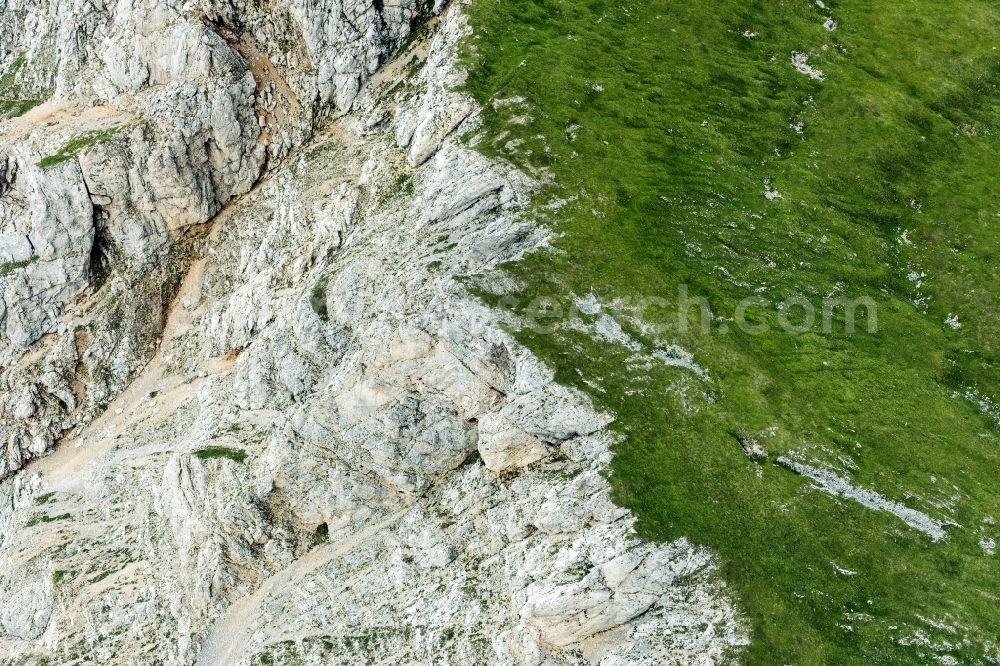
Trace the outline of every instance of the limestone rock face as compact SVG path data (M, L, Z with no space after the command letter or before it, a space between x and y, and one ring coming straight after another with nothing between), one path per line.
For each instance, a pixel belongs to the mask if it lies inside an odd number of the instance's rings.
M0 369L0 477L6 476L94 417L152 356L178 276L178 262L183 263L194 234L236 196L244 195L297 146L309 139L319 119L351 111L361 86L410 34L411 29L440 9L432 4L404 2L386 7L360 1L243 3L146 0L119 2L12 0L0 5L0 68L12 74L19 97L46 100L22 116L1 122L3 172L0 203ZM117 350L95 342L114 333L122 318L136 320ZM76 367L83 358L89 372L100 368L102 376L75 382ZM82 318L79 309L110 303L115 306ZM44 383L34 362L38 354L50 365ZM33 422L11 417L17 409L33 410Z
M469 32L460 5L279 0L271 2L16 2L0 3L1 58L25 57L23 87L49 93L50 102L0 125L0 614L0 655L12 662L35 658L120 664L394 663L619 664L719 663L732 659L747 639L745 625L715 573L712 553L685 542L646 544L632 535L633 517L611 501L603 471L610 459L609 415L598 413L511 338L497 315L467 293L456 276L496 274L496 267L544 244L547 234L524 216L536 182L464 145L459 138L477 130L477 106L454 88L465 76L455 65L459 41ZM401 47L418 21L428 21L426 35Z

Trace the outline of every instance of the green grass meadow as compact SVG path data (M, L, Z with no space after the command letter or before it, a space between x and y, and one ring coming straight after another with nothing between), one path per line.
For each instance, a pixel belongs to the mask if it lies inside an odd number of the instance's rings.
M811 0L606 2L597 0L475 0L470 7L469 90L486 108L482 150L553 178L538 195L536 218L559 232L554 252L540 251L506 269L523 286L511 298L483 297L523 313L535 297L596 296L646 352L673 343L691 352L708 377L660 364L637 365L632 351L566 325L544 335L526 328L516 335L557 371L558 380L587 392L598 407L614 413L621 437L610 472L618 501L636 511L641 536L663 540L684 536L719 553L723 577L752 626L752 644L741 659L760 664L1000 663L1000 561L979 543L1000 534L1000 314L1000 134L1000 3L977 1L815 2ZM719 317L731 316L740 300L755 295L775 303L793 295L817 304L830 295L871 298L877 306L877 331L845 333L841 314L829 333L817 326L799 335L780 330L775 308L753 307L748 315L771 330L755 336L718 320L707 335L693 318L682 327L676 308L679 284L708 301ZM826 494L775 460L790 453L842 471L854 483L948 523L948 540L936 542L892 515ZM756 461L744 454L740 438L757 439L768 453ZM652 295L666 304L637 314L628 304ZM793 67L794 53L805 54L818 79Z

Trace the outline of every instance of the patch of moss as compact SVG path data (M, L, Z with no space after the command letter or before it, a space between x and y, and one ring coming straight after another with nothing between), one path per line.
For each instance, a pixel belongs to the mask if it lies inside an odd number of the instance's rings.
M11 118L16 118L21 116L42 103L43 100L35 98L27 99L0 99L0 117Z
M319 525L314 532L313 540L316 545L327 543L329 540L329 528L328 524L324 522Z
M398 176L394 184L393 190L397 194L409 195L413 193L414 189L413 178L411 174L407 173L403 173Z
M327 298L326 289L328 282L328 277L325 276L319 279L319 280L310 293L310 305L316 314L324 321L328 321L329 315L327 305Z
M42 102L36 95L29 94L25 95L21 87L17 83L17 75L24 67L26 63L26 58L24 54L20 54L12 63L10 67L0 76L0 118L14 118L22 115Z
M30 519L26 524L26 527L33 527L40 524L44 524L58 521L71 519L71 514L67 513L55 516L51 516L44 514L37 514Z
M34 499L35 506L40 506L45 504L54 498L55 494L54 492L50 492L39 496Z
M109 140L125 126L119 125L108 129L91 131L74 138L64 144L56 154L45 157L37 163L40 168L49 168L73 158L89 147L103 143Z
M247 459L247 454L244 450L220 446L211 446L195 451L193 455L200 459L214 459L223 458L232 460L238 463L242 463Z
M22 69L26 63L26 56L22 53L15 58L11 65L0 77L0 94L5 93L14 87L16 83L16 74Z
M111 570L100 573L89 581L93 584L99 582L105 579L111 575L116 572Z
M57 153L57 154L44 157L37 163L40 168L48 168L69 160L76 156L74 155L62 153Z
M26 267L34 263L38 260L37 257L32 257L31 259L22 261L12 262L0 263L0 277L3 277L15 271Z

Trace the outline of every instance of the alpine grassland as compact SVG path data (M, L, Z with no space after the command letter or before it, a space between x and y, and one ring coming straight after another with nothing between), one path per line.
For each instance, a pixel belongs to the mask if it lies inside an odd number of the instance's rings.
M683 537L718 554L719 573L751 627L751 644L738 659L757 664L1000 663L1000 559L993 553L1000 536L1000 273L1000 5L991 1L741 0L474 0L468 10L473 31L466 43L467 89L484 107L483 126L467 138L482 151L518 164L542 182L531 214L554 231L551 246L506 267L514 292L496 295L484 279L477 288L488 302L546 326L520 326L515 335L554 369L558 380L588 394L597 407L614 415L618 441L610 473L618 502L636 512L640 536L661 541ZM824 471L891 507L906 507L941 527L943 538L914 527L895 513L825 489L789 461ZM848 328L844 309L833 311L833 326L808 325L806 302L819 305L832 296L871 300L878 325ZM701 307L679 308L681 292L710 304L712 322ZM658 362L661 350L692 362ZM737 308L754 327L731 325ZM598 304L573 309L574 299Z

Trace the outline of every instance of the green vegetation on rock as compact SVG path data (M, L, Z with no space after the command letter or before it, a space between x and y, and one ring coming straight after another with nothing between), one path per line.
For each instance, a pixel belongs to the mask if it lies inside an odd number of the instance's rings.
M752 624L751 664L920 663L942 659L982 664L1000 648L996 588L1000 565L982 544L996 538L1000 508L1000 316L997 312L1000 205L993 171L999 162L1000 6L987 1L870 3L859 0L687 1L476 0L470 7L469 90L485 108L482 151L555 176L539 195L536 214L560 233L553 252L539 252L508 268L523 288L511 297L482 296L527 317L539 297L554 298L563 308L548 334L527 327L516 335L556 370L559 381L577 387L617 417L618 444L611 474L618 501L636 511L640 535L654 539L688 538L719 553L721 574ZM754 306L747 316L771 330L754 335L726 322L743 299L755 296L777 303L793 295L816 305L834 294L874 301L878 330L847 333L841 311L827 333L817 324L798 334L780 329L781 316L800 322L801 314ZM942 522L948 538L936 542L896 517L820 491L777 459L797 456ZM704 377L676 365L636 362L636 353L568 325L574 296L594 295L645 352L675 344L692 353ZM716 316L708 334L699 326L697 307L677 316L681 284L693 298L706 298ZM628 304L652 297L658 305L640 312ZM746 455L748 441L759 443L761 454Z
M55 494L54 492L50 492L39 496L34 499L35 505L40 506L45 504L49 502L54 498Z
M67 513L55 516L51 516L44 514L37 514L28 521L25 526L30 528L42 524L71 519L71 514Z
M0 263L0 277L3 277L14 272L30 265L37 261L37 257L30 258L32 259L21 261Z
M0 77L0 119L18 117L40 104L42 100L34 96L24 97L20 87L17 82L17 75L24 67L26 63L26 57L22 54L17 56L9 67Z
M107 129L90 131L72 139L62 146L56 154L45 157L38 162L38 166L44 169L74 158L84 150L90 147L108 141L124 127L116 126Z
M319 279L310 293L310 305L315 313L324 321L329 321L329 316L327 302L327 289L328 277L324 276Z
M247 457L247 453L244 450L220 446L211 446L195 451L194 455L200 459L209 459L224 458L232 460L238 463L244 462Z
M31 98L33 99L9 100L0 100L0 117L13 118L19 117L23 115L40 104L43 100Z

